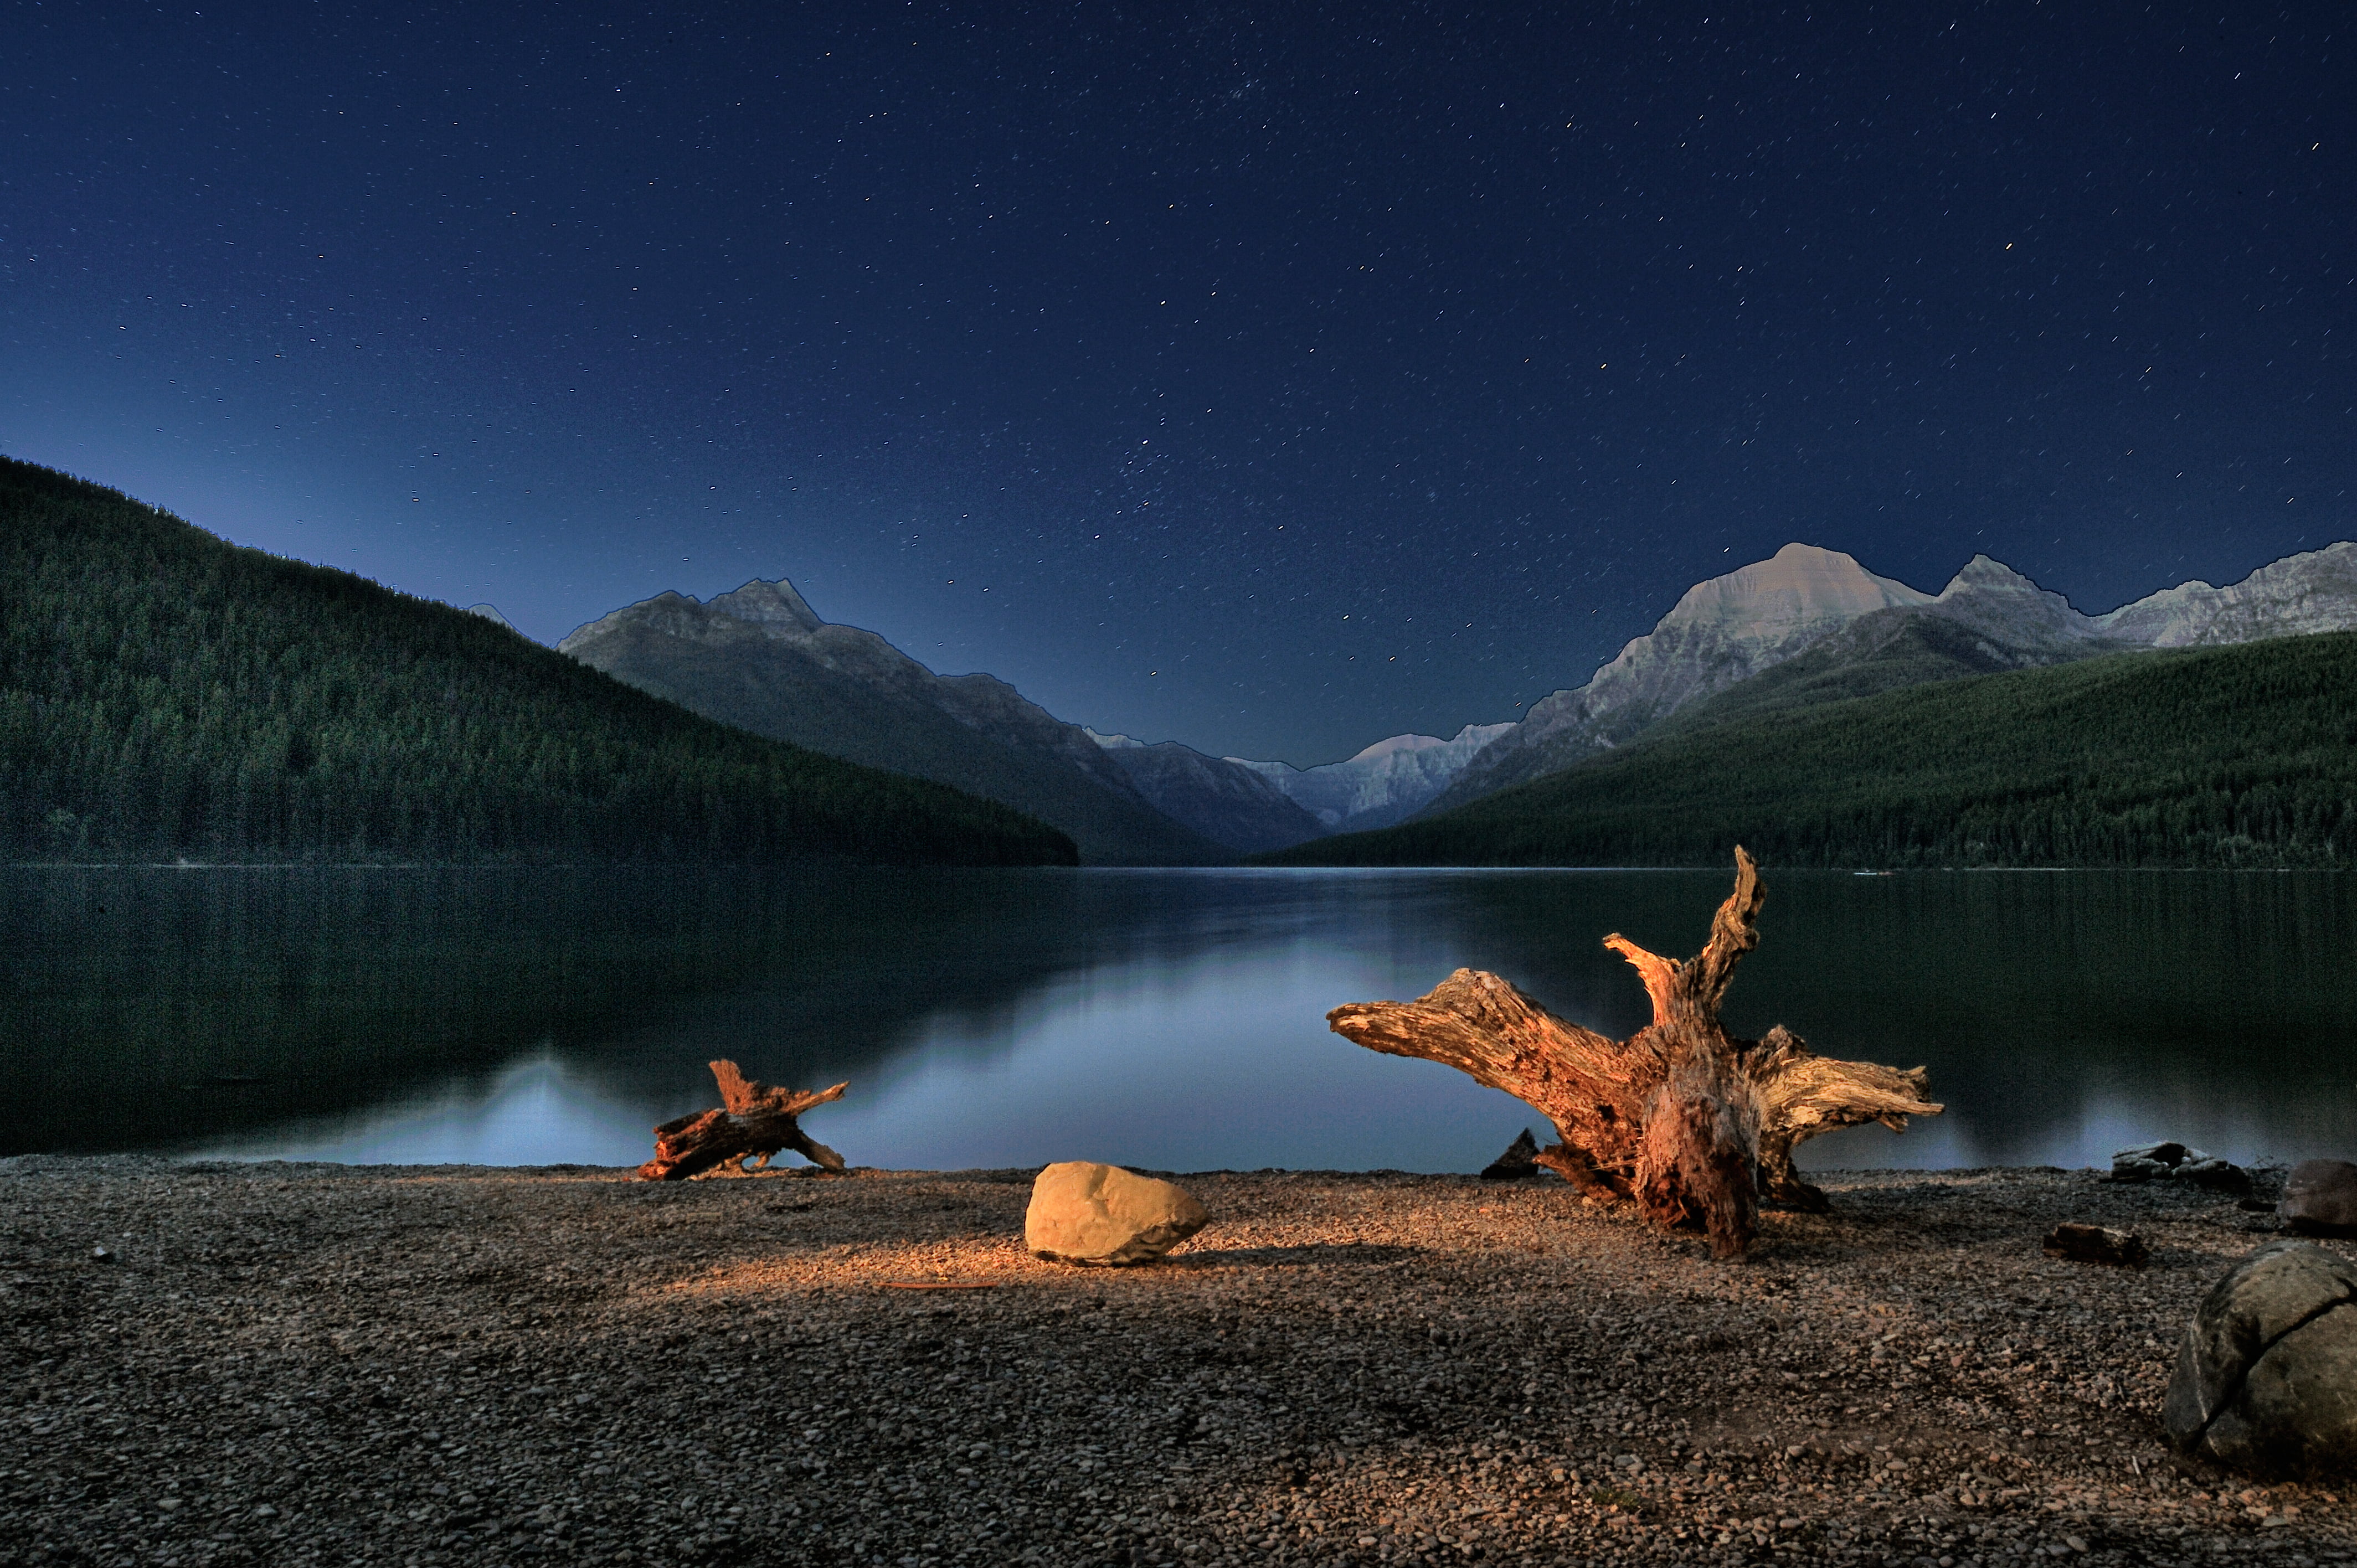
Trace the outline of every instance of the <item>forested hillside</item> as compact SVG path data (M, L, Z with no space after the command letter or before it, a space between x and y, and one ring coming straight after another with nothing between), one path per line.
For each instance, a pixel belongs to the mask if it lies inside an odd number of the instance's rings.
M2357 634L2333 632L2201 651L2125 653L2063 666L1969 678L1765 715L1698 722L1440 815L1377 832L1328 838L1262 859L1293 865L1723 865L1738 842L1769 864L1871 867L1969 865L2357 866Z
M775 861L812 856L943 864L1071 864L1071 841L1029 817L946 788L840 761L702 719L524 639L493 620L401 594L357 576L231 546L167 513L60 473L0 458L0 857L554 859Z

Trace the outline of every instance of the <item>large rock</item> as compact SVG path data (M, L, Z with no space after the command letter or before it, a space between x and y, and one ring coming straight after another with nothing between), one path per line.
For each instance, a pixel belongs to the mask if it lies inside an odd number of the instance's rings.
M2345 1161L2319 1159L2301 1162L2290 1171L2277 1212L2294 1230L2337 1235L2357 1233L2357 1165Z
M2045 1238L2041 1246L2048 1255L2068 1260L2137 1269L2143 1269L2149 1261L2149 1248L2136 1234L2085 1223L2065 1222L2058 1224Z
M2272 1473L2302 1473L2357 1466L2357 1264L2310 1242L2286 1240L2264 1246L2234 1266L2206 1295L2187 1335L2164 1404L2164 1423L2173 1444L2233 1466Z
M2122 1150L2114 1155L2111 1179L2115 1182L2139 1182L2156 1180L2181 1180L2238 1196L2248 1196L2254 1186L2247 1171L2225 1160L2171 1140Z
M1137 1176L1117 1166L1089 1162L1064 1162L1047 1166L1036 1180L1026 1220L1026 1247L1036 1255L1056 1261L1092 1265L1122 1265L1152 1262L1206 1226L1210 1215L1192 1197L1172 1183Z

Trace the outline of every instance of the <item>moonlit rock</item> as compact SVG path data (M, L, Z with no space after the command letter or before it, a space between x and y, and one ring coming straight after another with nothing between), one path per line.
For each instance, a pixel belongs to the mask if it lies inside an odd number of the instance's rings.
M2234 1264L2204 1297L2184 1338L2162 1412L2166 1434L2179 1449L2240 1469L2296 1475L2357 1468L2357 1264L2310 1241L2275 1241Z
M2294 1231L2341 1236L2357 1235L2357 1165L2335 1159L2313 1159L2299 1163L2290 1172L2276 1211Z

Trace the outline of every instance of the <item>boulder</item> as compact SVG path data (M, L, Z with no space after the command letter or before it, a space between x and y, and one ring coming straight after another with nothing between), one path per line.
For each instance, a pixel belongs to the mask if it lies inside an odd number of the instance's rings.
M1480 1179L1487 1181L1519 1179L1536 1176L1540 1169L1536 1162L1538 1147L1531 1132L1526 1127L1501 1155L1480 1173Z
M2289 1172L2284 1195L2276 1210L2295 1231L2331 1235L2357 1234L2357 1165L2345 1161L2319 1159L2301 1162Z
M2149 1262L2149 1250L2142 1239L2135 1234L2087 1223L2065 1222L2058 1224L2044 1239L2042 1248L2049 1256L2140 1270Z
M2171 1140L2121 1150L2114 1155L2111 1181L2127 1183L2158 1180L2180 1180L2240 1196L2250 1194L2253 1179L2243 1167Z
M1036 1180L1026 1219L1026 1247L1038 1257L1088 1265L1124 1265L1152 1262L1202 1229L1211 1217L1199 1202L1175 1184L1135 1175L1120 1167L1091 1162L1066 1162L1048 1165Z
M2175 1174L2177 1179L2238 1197L2248 1197L2253 1189L2253 1179L2248 1171L2222 1158L2205 1157L2188 1160L2179 1165Z
M2172 1140L2120 1150L2114 1155L2111 1179L2116 1182L2136 1182L2167 1178L2175 1175L2178 1167L2189 1158L2201 1159L2210 1157Z
M2311 1242L2284 1240L2262 1247L2231 1269L2205 1296L2186 1336L2162 1411L2169 1437L2179 1448L2234 1467L2275 1474L2309 1474L2357 1467L2357 1264Z

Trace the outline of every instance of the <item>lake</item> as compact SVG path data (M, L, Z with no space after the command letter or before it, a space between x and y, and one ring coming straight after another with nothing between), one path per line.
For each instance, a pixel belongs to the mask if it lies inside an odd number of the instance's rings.
M766 1082L851 1088L804 1124L855 1164L905 1168L1004 1167L1089 1157L1148 1168L1479 1169L1537 1114L1448 1069L1363 1051L1327 1031L1322 1015L1341 1002L1419 995L1460 964L1500 972L1565 1016L1622 1036L1648 1017L1635 973L1598 945L1609 930L1679 956L1697 950L1732 873L1669 871L1011 871L159 867L0 869L0 1152L137 1150L235 1158L629 1165L650 1154L653 1123L716 1101L705 1061L725 1055ZM2106 1164L2114 1148L2169 1135L2237 1159L2357 1155L2357 886L2338 874L2116 872L1921 874L1867 877L1768 870L1761 945L1738 972L1725 1016L1749 1036L1781 1021L1824 1053L1926 1067L1945 1112L1899 1135L1867 1126L1804 1145L1808 1167Z

